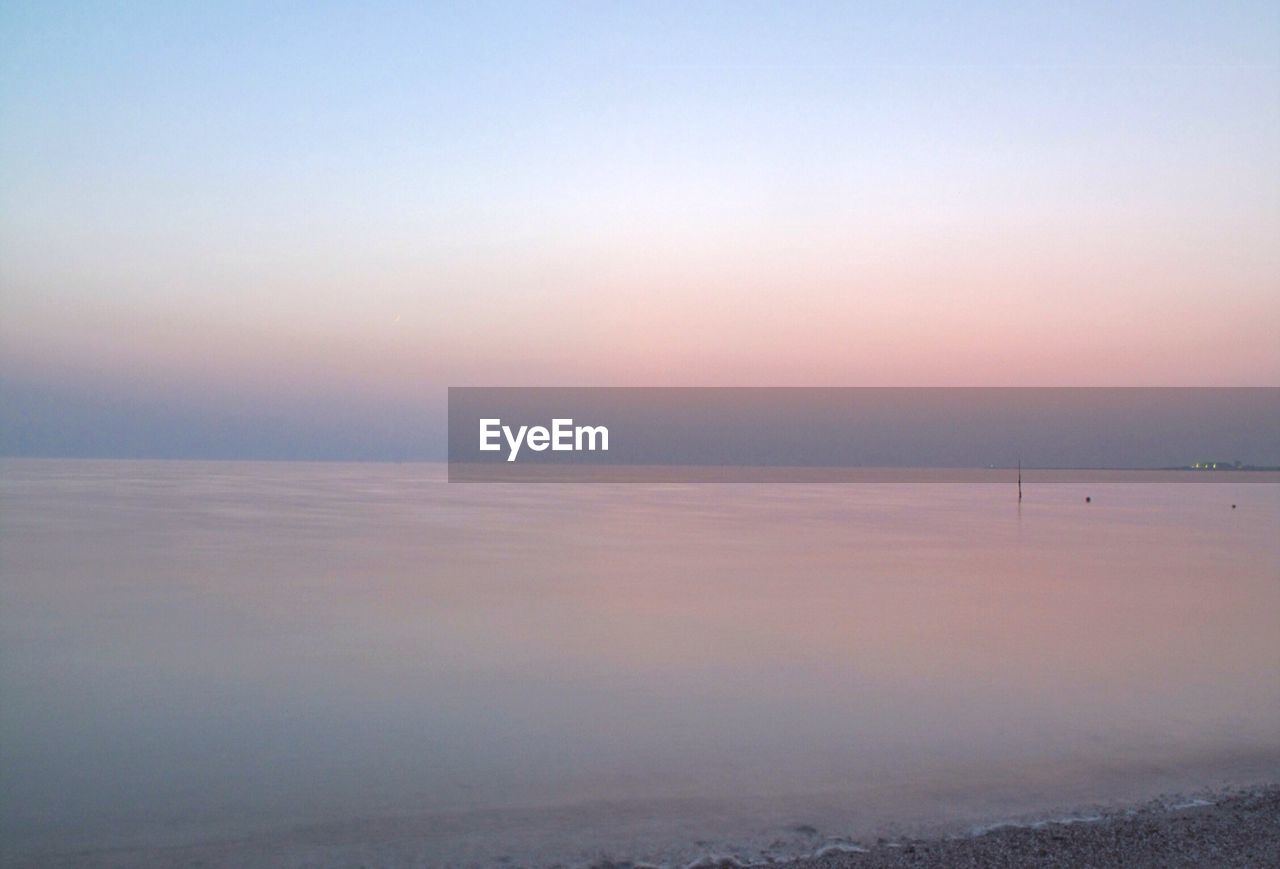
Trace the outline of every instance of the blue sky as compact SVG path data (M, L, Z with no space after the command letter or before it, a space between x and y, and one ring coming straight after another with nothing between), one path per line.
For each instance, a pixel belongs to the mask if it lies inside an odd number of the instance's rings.
M0 14L0 398L20 409L36 443L75 418L93 452L94 400L153 407L156 420L134 435L178 452L197 440L188 419L241 420L250 445L255 427L317 439L316 419L439 417L446 384L965 385L1271 385L1280 374L1280 59L1280 10L1273 4L434 4L6 4Z

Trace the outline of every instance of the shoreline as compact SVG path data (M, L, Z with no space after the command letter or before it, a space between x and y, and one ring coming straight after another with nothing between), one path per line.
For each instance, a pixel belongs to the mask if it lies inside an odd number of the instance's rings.
M781 850L775 847L751 857L713 850L681 859L556 859L515 850L500 858L440 854L430 845L431 836L413 825L360 825L350 831L303 829L301 838L255 835L181 844L76 849L59 853L11 853L0 856L0 866L87 867L269 866L302 864L328 867L389 866L589 867L595 869L818 869L931 869L935 867L1158 867L1181 866L1243 867L1280 865L1280 783L1182 796L1171 795L1131 806L1059 815L1033 820L1008 820L968 828L968 832L938 832L875 838L824 836L806 824L794 829L810 838L809 848Z
M1280 783L1240 792L1231 792L1213 797L1178 801L1158 800L1133 808L1091 815L1023 823L999 823L975 830L971 835L879 839L874 843L832 842L808 857L768 864L789 869L882 869L997 866L1048 867L1110 866L1145 867L1191 866L1244 867L1280 865ZM699 867L739 866L731 861L703 860Z

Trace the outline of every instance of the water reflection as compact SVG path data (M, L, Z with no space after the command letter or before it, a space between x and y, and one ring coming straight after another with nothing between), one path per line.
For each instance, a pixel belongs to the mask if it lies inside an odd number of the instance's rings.
M684 859L712 840L744 850L785 837L798 821L861 836L889 824L965 822L1089 801L1140 798L1160 791L1275 778L1280 769L1280 543L1280 502L1275 485L1057 485L1027 490L1020 508L1010 487L953 485L445 485L441 466L9 461L3 465L0 636L3 825L11 856L86 847L185 844L257 834L240 857L284 846L329 859L396 842L390 856L421 860L570 859L579 854Z

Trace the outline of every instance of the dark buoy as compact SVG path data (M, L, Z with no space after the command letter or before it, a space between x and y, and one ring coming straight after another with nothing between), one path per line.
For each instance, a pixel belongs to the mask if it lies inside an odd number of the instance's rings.
M1230 508L1234 510L1237 509L1237 505L1236 504L1232 504Z
M1086 502L1087 503L1091 503L1091 498L1090 496L1086 496L1085 500Z

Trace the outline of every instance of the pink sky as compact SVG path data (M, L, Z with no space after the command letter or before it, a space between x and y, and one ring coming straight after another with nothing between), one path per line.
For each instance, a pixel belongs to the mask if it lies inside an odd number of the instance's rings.
M1244 2L1196 10L1153 5L1119 18L1104 10L953 11L830 7L630 11L474 13L466 8L386 9L356 21L351 10L294 10L265 20L244 9L202 11L199 22L159 9L16 10L1 21L5 123L0 133L0 369L8 385L213 408L307 405L341 415L354 406L441 407L447 385L1275 385L1280 377L1280 11Z

